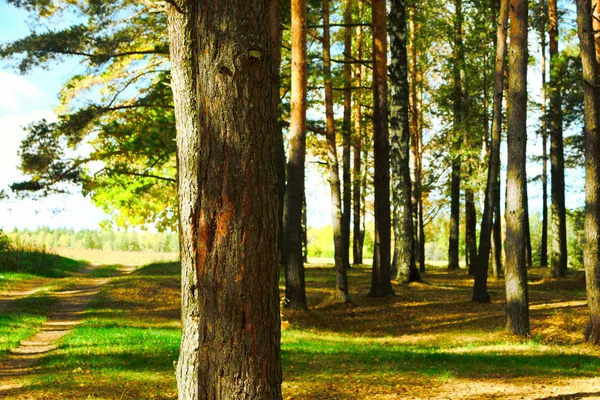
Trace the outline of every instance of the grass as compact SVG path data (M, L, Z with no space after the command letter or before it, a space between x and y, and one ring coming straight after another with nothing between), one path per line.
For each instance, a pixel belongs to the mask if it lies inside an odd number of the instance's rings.
M15 300L3 307L0 301L0 356L4 355L7 351L17 346L22 341L32 336L41 326L46 321L46 317L54 304L56 304L56 299L44 293L22 298Z
M530 270L532 337L524 339L505 334L504 281L491 279L492 304L478 304L469 302L472 280L463 273L436 269L428 272L423 283L407 286L393 285L397 295L392 298L374 299L367 297L370 275L367 266L349 270L352 304L338 304L333 297L334 272L330 265L312 265L306 271L308 301L311 309L307 312L284 310L285 328L282 332L283 398L307 399L502 398L536 398L575 393L595 394L600 364L597 349L582 343L582 330L587 318L583 279L577 271L562 281L548 279L548 270ZM58 350L45 357L34 375L27 378L27 387L10 393L11 398L112 399L175 399L174 362L177 358L179 342L179 269L177 263L163 263L146 265L130 275L115 278L87 312L85 323L66 336ZM116 268L110 265L98 271L108 274Z

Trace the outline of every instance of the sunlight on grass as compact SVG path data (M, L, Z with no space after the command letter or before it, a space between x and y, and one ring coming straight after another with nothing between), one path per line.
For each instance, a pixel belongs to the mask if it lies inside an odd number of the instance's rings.
M178 259L178 253L144 252L120 251L109 251L89 249L55 249L54 251L61 256L93 263L108 265L128 265L141 266L150 263L162 261L163 262L171 262Z
M45 295L36 295L15 300L6 307L0 314L0 356L4 355L7 351L18 346L20 342L29 338L39 329L46 320L46 316L56 303L56 299Z

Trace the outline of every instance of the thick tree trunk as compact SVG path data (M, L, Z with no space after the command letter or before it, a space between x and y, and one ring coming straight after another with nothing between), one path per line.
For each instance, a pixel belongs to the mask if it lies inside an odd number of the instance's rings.
M332 211L332 222L334 238L334 253L336 276L336 295L337 299L343 302L349 301L347 271L347 266L345 262L348 258L347 253L349 249L345 245L345 241L343 232L342 203L339 175L339 167L337 155L337 146L333 106L333 87L331 73L330 32L330 21L329 0L323 0L323 57L326 117L326 130L328 178L331 191Z
M551 183L552 239L551 260L553 277L557 278L566 276L567 265L566 220L565 198L564 161L562 122L562 106L560 76L561 72L558 48L558 19L557 0L548 0L548 20L550 63L550 80L549 84L550 104L549 112L551 145L550 149L551 167Z
M580 53L583 67L584 95L585 166L586 172L586 201L584 263L586 274L586 284L588 305L590 312L590 320L585 330L585 340L594 344L600 344L600 243L598 239L600 235L600 98L599 87L600 83L598 65L595 58L594 36L592 28L591 5L591 0L577 0L577 21L580 44Z
M344 22L347 26L344 29L344 61L345 61L343 74L344 78L344 101L343 106L344 110L342 131L343 137L343 196L342 230L345 250L344 257L344 268L350 268L349 256L350 246L351 199L352 195L351 166L351 148L352 114L352 92L350 88L352 83L352 66L351 62L352 44L352 16L353 0L344 0Z
M177 371L179 399L281 399L280 334L277 254L278 218L275 146L276 119L272 87L274 80L272 60L268 0L255 0L246 2L222 1L203 7L193 0L166 4L170 44L172 82L177 128L178 194L182 280L182 339ZM228 24L233 19L239 24Z
M508 25L509 0L501 0L499 21L497 29L495 65L494 70L494 91L490 151L487 181L480 235L479 249L475 269L475 276L472 300L480 302L490 302L490 296L487 290L487 284L491 243L491 232L494 219L494 213L497 203L499 208L499 195L500 151L502 132L502 110L506 49L506 37ZM500 228L494 228L494 233L500 233ZM499 223L499 212L495 218ZM499 276L499 272L495 272L495 277Z
M389 18L389 33L391 44L391 54L392 60L389 70L391 86L390 127L393 208L394 216L394 264L391 269L396 272L398 281L402 283L408 283L421 280L420 275L415 263L415 247L411 193L411 187L409 157L410 151L409 109L408 65L406 41L407 36L406 21L406 13L404 0L392 0Z
M543 149L542 150L542 232L540 248L540 267L548 267L548 227L547 186L547 163L548 159L547 150L547 105L546 82L546 71L547 67L546 62L546 26L545 21L540 32L541 42L542 85L541 102L541 109L542 113L540 130L541 132ZM542 10L546 10L546 4L545 0L541 0L541 6Z
M353 170L353 264L358 265L363 264L363 247L364 231L362 230L361 219L363 199L362 196L363 191L362 152L362 142L363 138L362 127L362 110L360 102L360 91L356 91L354 97L354 117ZM360 25L357 29L356 46L357 51L356 59L362 59L362 28ZM362 64L355 64L355 85L360 88L362 84Z
M373 297L382 297L394 294L391 283L390 252L391 229L390 212L389 148L387 102L387 44L386 21L386 0L372 0L373 49L373 77L374 99L373 121L374 129L374 184L375 220L374 253L371 287L369 295Z
M509 86L507 119L508 123L507 148L508 152L507 179L506 239L506 265L507 327L510 333L525 336L529 335L529 316L526 259L525 214L526 190L526 165L527 123L526 119L527 109L527 29L528 7L527 0L512 0L510 6Z
M454 53L453 76L454 95L453 102L453 145L451 173L451 202L450 217L448 269L453 270L459 270L459 232L460 210L461 160L460 151L464 133L464 116L463 93L462 81L461 77L462 69L461 62L462 58L461 54L463 50L462 31L463 14L462 9L462 0L454 0L455 10L454 35Z
M304 189L306 142L306 114L307 102L306 98L307 78L306 45L306 0L292 0L291 6L292 20L291 32L292 40L291 100L291 116L288 163L287 168L287 181L284 205L284 259L286 283L286 298L289 302L289 307L299 309L307 309L304 272L302 213L304 198Z
M270 21L273 59L273 69L274 83L272 88L274 101L273 103L274 112L278 119L280 114L279 106L280 102L280 78L281 56L281 43L282 39L281 30L279 0L270 0ZM285 179L286 171L286 161L283 136L281 126L278 122L275 132L275 154L277 178L278 199L279 237L278 249L279 253L279 262L282 263L283 259L282 232L283 234L283 209L286 185Z

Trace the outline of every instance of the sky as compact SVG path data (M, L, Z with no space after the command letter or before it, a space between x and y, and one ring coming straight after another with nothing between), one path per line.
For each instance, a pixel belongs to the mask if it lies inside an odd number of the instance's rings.
M39 226L60 227L67 227L75 229L90 228L97 228L100 221L106 218L103 212L92 204L91 200L84 197L75 187L71 195L55 195L38 200L28 199L18 199L10 192L9 185L25 179L18 169L19 160L18 153L20 143L25 135L23 128L32 122L42 119L55 120L54 108L58 105L58 92L71 73L77 69L77 63L72 61L55 65L48 69L38 69L22 77L9 63L0 59L0 126L0 189L4 189L11 197L0 202L0 228L7 230L28 228L33 229ZM27 13L20 11L0 0L0 44L28 35L29 31L26 21Z

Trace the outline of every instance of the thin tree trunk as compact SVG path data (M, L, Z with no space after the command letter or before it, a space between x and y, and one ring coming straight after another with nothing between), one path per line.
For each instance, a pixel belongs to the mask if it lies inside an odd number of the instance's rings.
M226 0L203 7L193 0L166 4L172 69L172 84L177 130L178 194L182 280L182 341L177 373L179 399L281 399L280 333L277 254L278 218L275 148L276 118L273 94L274 75L269 24L269 0L255 0L242 3ZM240 24L227 24L232 19ZM239 91L244 97L233 95Z
M527 29L528 7L527 0L512 0L510 6L509 86L507 119L508 123L507 147L508 151L507 180L506 239L506 266L507 328L511 333L524 336L529 335L529 319L526 256L526 225L525 220L526 184L526 168L527 123L526 119L527 109Z
M306 193L304 194L302 205L302 257L304 263L308 263L308 238L307 229L308 231L307 222L307 208Z
M288 307L299 309L307 309L304 272L303 241L303 221L302 213L305 194L304 189L306 142L306 115L307 101L306 97L307 79L306 36L307 23L306 18L306 0L292 0L291 7L292 22L291 26L292 46L291 93L291 116L288 163L287 168L287 181L284 205L284 259L286 283L286 298L289 302Z
M280 102L280 78L281 56L281 43L282 39L281 30L279 0L270 0L270 21L273 61L273 74L274 78L273 93L273 98L277 100L273 102L274 112L278 119L280 114L279 106ZM286 172L286 161L283 136L281 126L278 122L275 132L275 154L277 178L278 199L279 237L278 249L279 253L279 262L282 263L283 259L283 248L282 244L284 199L286 186L285 178Z
M363 234L361 222L362 206L362 192L363 184L362 161L361 157L362 153L362 142L363 138L362 127L362 111L360 101L360 91L356 91L354 97L354 136L353 183L353 264L358 265L363 263ZM357 27L356 44L357 52L356 59L362 59L362 26ZM355 84L358 88L362 86L362 64L355 64Z
M532 246L531 242L530 223L529 217L528 196L528 191L526 185L525 200L524 204L525 222L525 226L526 248L526 267L531 269L532 265Z
M476 262L474 283L472 300L479 302L490 302L490 296L487 289L487 283L491 242L491 231L494 220L494 210L498 204L497 211L499 211L499 197L500 149L502 133L502 110L506 49L506 37L508 25L509 0L501 0L499 21L497 29L494 81L493 113L489 163L483 213L481 225L479 249ZM498 277L498 260L495 259L495 276ZM494 234L500 234L500 226L494 228ZM499 223L499 212L497 212L496 219Z
M600 98L599 87L600 83L598 65L595 56L594 36L592 28L592 13L590 0L577 0L577 21L580 44L580 54L582 62L584 87L584 123L585 145L586 191L584 262L586 274L586 288L590 319L585 331L585 340L596 345L600 343L600 243L598 239L600 235Z
M546 71L547 67L546 62L546 22L544 17L544 23L540 32L541 42L542 85L541 102L542 117L541 120L541 132L543 149L542 150L542 224L542 232L540 250L540 267L548 267L548 232L547 181L547 165L548 161L547 146L547 104L546 81ZM546 4L545 0L541 0L541 9L546 13Z
M423 232L422 219L421 166L421 136L420 117L421 111L419 95L420 84L418 70L419 66L418 63L419 55L416 30L419 25L418 20L418 6L416 2L408 13L409 17L410 51L409 73L410 77L409 83L410 97L410 113L409 113L411 140L410 139L411 159L412 185L412 204L415 245L415 264L422 273L425 269L424 256L424 237Z
M477 237L476 233L477 215L477 211L475 205L475 197L472 188L465 189L465 242L466 252L465 256L467 269L469 275L475 275L475 260L477 256ZM473 169L469 166L468 171L469 175L473 174Z
M351 62L352 44L352 16L353 0L344 0L345 5L344 14L344 22L347 26L344 29L344 61L345 61L343 74L344 78L344 87L347 88L344 92L344 106L342 133L343 133L343 192L342 233L343 243L345 250L343 263L346 269L350 267L349 257L350 241L350 226L352 189L351 172L351 147L352 115L352 94L350 89L352 82L352 66Z
M408 66L406 40L407 36L406 21L406 12L404 0L392 0L389 18L389 31L392 61L389 70L391 86L390 123L391 152L394 222L394 264L392 268L397 274L397 280L402 283L408 283L421 280L420 275L415 263L415 247L411 193L410 167L409 162L410 148L409 107Z
M562 122L562 102L560 76L561 72L558 48L558 19L557 0L548 0L548 20L550 63L550 80L549 85L550 93L550 107L549 112L551 145L550 149L551 167L551 183L552 239L551 260L552 266L552 276L556 278L565 277L567 269L566 218L565 200L564 161Z
M494 222L492 233L493 240L492 255L492 263L494 277L498 280L501 276L502 272L502 238L501 223L502 219L500 201L500 177L498 177L498 188L495 201Z
M455 11L454 34L454 52L453 75L454 96L453 103L453 145L451 175L451 201L450 220L449 243L449 260L448 269L453 270L459 270L459 232L460 210L461 161L460 151L464 133L464 117L463 92L461 74L462 70L461 61L462 59L461 54L463 50L462 31L463 14L462 9L462 0L454 0Z
M418 208L418 225L419 238L417 254L420 272L425 273L425 245L426 239L424 227L424 216L423 197L422 182L423 170L422 165L423 137L424 122L423 103L423 71L421 66L417 64L417 76L416 83L418 84L417 99L418 134L417 132L418 150L417 164L418 178L418 194L417 196L419 205ZM420 23L418 23L416 27L420 27Z
M373 121L374 129L374 174L375 220L374 253L371 287L369 295L373 297L382 297L394 294L391 283L390 252L391 229L390 214L389 143L387 107L387 44L386 21L386 0L372 0L373 49L373 77L374 99Z
M330 21L329 0L323 0L323 57L326 116L328 181L330 185L332 206L332 222L334 238L334 253L336 276L336 295L337 299L343 302L349 301L348 289L347 268L346 264L348 248L345 246L343 229L342 204L339 175L339 168L337 154L337 145L333 106L333 87L331 73L330 32Z

